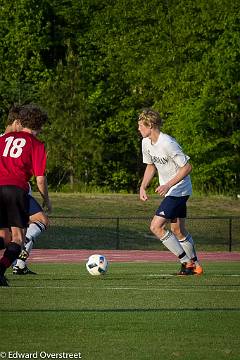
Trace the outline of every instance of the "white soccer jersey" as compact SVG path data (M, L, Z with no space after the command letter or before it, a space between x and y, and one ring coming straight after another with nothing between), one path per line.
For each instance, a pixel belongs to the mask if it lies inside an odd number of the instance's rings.
M143 163L148 164L154 164L158 172L159 180L160 185L164 185L176 175L180 167L182 167L187 163L190 158L185 154L184 154L182 149L175 139L168 135L161 132L159 136L158 140L154 145L149 138L143 138L142 145ZM178 183L170 188L166 196L186 196L192 194L192 188L190 176L188 175Z

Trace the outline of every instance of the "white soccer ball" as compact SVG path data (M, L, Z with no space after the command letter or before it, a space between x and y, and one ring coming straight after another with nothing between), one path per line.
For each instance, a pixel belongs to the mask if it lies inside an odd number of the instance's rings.
M86 264L87 271L92 275L96 276L100 275L104 275L107 272L109 264L105 256L104 255L94 254L90 256Z

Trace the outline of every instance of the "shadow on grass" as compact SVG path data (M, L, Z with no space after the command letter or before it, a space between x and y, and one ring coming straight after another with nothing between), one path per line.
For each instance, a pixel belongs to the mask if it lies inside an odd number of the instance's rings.
M145 235L148 234L148 229L140 231L140 230L129 228L118 230L116 224L108 219L108 224L104 223L92 222L89 227L87 223L83 223L79 225L74 225L69 222L69 226L65 225L52 225L47 232L41 235L38 242L36 242L36 248L60 249L107 249L111 250L120 249L149 249L147 248L161 249L161 244L156 238Z
M163 248L162 244L152 234L149 229L150 222L150 218L91 218L69 217L52 217L49 230L42 234L36 244L36 248L47 248L54 249L58 248L67 249L99 249L103 248L110 249L146 249L157 250ZM230 230L229 219L188 219L187 225L188 231L192 234L198 249L218 246L218 250L229 250L230 233L231 239L232 249L236 250L239 243L239 223L233 219L231 225L231 232Z

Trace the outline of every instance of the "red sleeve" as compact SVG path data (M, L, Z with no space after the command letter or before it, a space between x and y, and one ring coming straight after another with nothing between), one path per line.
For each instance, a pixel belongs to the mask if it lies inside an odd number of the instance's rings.
M32 150L32 157L33 175L36 176L43 176L45 175L46 165L46 153L44 144L39 141L35 142L34 142Z

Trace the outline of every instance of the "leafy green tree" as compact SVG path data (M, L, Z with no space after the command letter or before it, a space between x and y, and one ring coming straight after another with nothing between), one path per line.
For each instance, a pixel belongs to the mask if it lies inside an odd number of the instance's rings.
M192 159L194 166L193 178L196 188L206 191L231 192L236 194L239 190L239 167L240 163L239 152L239 133L240 129L239 114L239 84L240 68L238 60L240 55L239 48L239 24L238 20L239 8L234 2L227 3L219 1L217 11L213 6L214 0L207 3L201 2L197 4L199 15L194 17L195 27L188 26L192 33L196 33L204 43L196 58L189 56L191 63L194 59L194 66L188 66L186 58L181 75L182 80L175 85L179 95L174 93L175 105L171 105L169 112L172 113L166 122L165 129L172 132L184 145ZM196 41L191 45L191 49L198 49L200 41ZM193 36L189 36L188 48L190 43ZM182 83L182 92L179 88ZM192 72L195 67L196 73Z
M142 168L140 139L137 135L137 115L142 107L155 107L165 118L164 130L175 136L190 155L194 167L193 178L195 187L202 190L238 192L239 176L239 80L240 76L239 59L239 23L240 11L238 2L231 0L178 0L164 1L152 0L145 2L138 0L127 1L91 0L82 1L74 0L22 0L10 2L2 0L0 11L0 116L4 121L9 105L14 102L36 101L47 108L52 122L42 135L49 148L49 178L53 187L68 182L73 186L80 182L94 186L103 186L116 191L136 191Z
M49 71L43 62L42 56L42 52L47 49L49 44L47 40L48 32L48 24L44 16L47 4L45 0L40 3L36 0L22 0L10 2L3 0L0 9L0 16L1 20L0 27L0 55L1 59L0 70L0 89L1 96L0 100L2 108L7 108L12 102L23 102L32 100L36 97L37 87L37 82L41 79L45 79L48 75Z
M90 121L90 115L87 108L85 98L84 85L81 78L81 70L76 59L70 49L66 58L66 67L60 62L57 68L54 78L46 83L42 84L42 89L41 100L44 106L48 111L50 119L50 123L44 130L47 141L47 145L49 157L49 178L51 184L58 187L64 183L69 182L73 190L75 182L85 183L91 181L92 175L94 171L95 162L101 159L101 148L92 128Z

